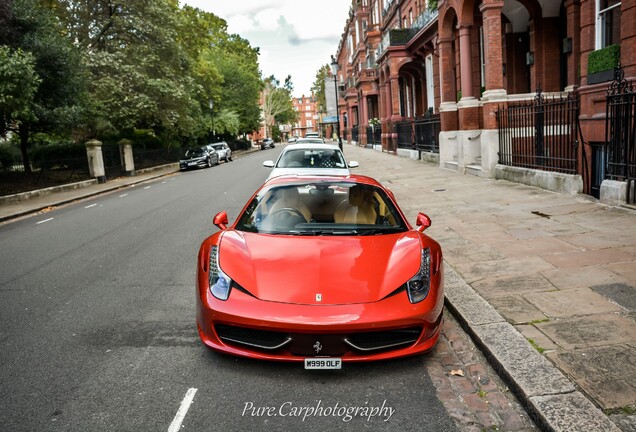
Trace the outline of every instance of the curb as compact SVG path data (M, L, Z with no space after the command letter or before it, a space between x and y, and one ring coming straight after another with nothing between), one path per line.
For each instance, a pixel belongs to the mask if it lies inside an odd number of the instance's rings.
M567 377L545 357L536 351L526 339L491 306L488 302L472 289L445 260L445 302L449 310L472 339L498 373L502 377L541 430L559 432L620 432L619 428L581 392L577 390Z

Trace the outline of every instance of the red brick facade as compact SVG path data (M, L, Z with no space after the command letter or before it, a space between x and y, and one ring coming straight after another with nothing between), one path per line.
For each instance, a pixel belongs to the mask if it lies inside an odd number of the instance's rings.
M549 2L501 0L438 0L437 9L427 9L427 2L411 0L354 0L336 56L339 66L341 130L346 138L365 145L368 140L366 129L370 118L379 117L382 127L382 148L386 151L396 151L395 124L408 119L416 119L426 114L439 114L443 134L495 131L484 136L496 137L496 110L514 101L533 99L538 88L549 97L575 92L580 101L580 124L585 145L579 147L590 157L589 144L605 141L605 95L609 84L608 80L593 84L588 79L588 55L604 45L620 44L620 64L628 81L636 81L636 0L568 0ZM481 140L482 154L493 154L492 147L497 144ZM457 145L440 140L440 156L444 154L444 145ZM461 149L454 149L447 154L462 153ZM496 161L484 169L491 169Z

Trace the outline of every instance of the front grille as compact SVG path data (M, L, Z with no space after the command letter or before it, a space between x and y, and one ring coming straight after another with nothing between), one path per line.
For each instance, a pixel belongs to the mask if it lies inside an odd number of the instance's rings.
M361 354L368 354L402 348L417 342L423 330L419 327L371 332L359 332L328 334L302 333L288 333L254 329L218 324L214 327L220 339L229 344L236 344L267 351L285 350L295 356L342 356L349 352Z
M391 349L413 344L417 341L421 333L421 328L410 328L403 329L375 332L354 333L344 339L347 344L357 350L365 352Z
M288 335L277 332L251 329L227 325L217 324L215 327L218 337L225 342L235 343L261 349L270 350L275 350L282 347L292 340Z

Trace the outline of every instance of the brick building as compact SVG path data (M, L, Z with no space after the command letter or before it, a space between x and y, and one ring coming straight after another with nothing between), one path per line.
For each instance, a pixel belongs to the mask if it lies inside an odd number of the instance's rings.
M353 0L349 16L337 51L340 125L345 138L360 144L382 146L383 151L410 153L464 173L500 178L513 177L527 183L541 185L540 178L547 178L549 183L568 184L569 192L585 192L599 197L602 184L620 191L636 189L636 151L634 121L634 97L629 85L636 76L636 0L438 0ZM620 97L613 99L607 97L612 82ZM613 81L616 75L624 81Z
M298 137L305 137L307 132L317 132L319 128L319 108L317 99L313 95L308 97L304 95L301 97L294 97L292 100L294 110L298 112L298 120L295 124L291 126L291 135Z

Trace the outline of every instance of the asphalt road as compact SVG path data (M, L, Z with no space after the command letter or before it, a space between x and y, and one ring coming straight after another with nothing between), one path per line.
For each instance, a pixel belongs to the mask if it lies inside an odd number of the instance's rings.
M196 333L194 304L196 252L202 239L216 230L211 219L219 211L227 209L231 222L269 171L260 165L264 159L277 157L280 148L257 152L210 169L184 172L0 226L0 431L169 431L182 419L182 430L203 431L228 430L350 430L451 431L456 429L440 402L424 366L425 357L362 365L346 365L338 372L309 372L296 365L252 361L215 354L201 344Z

